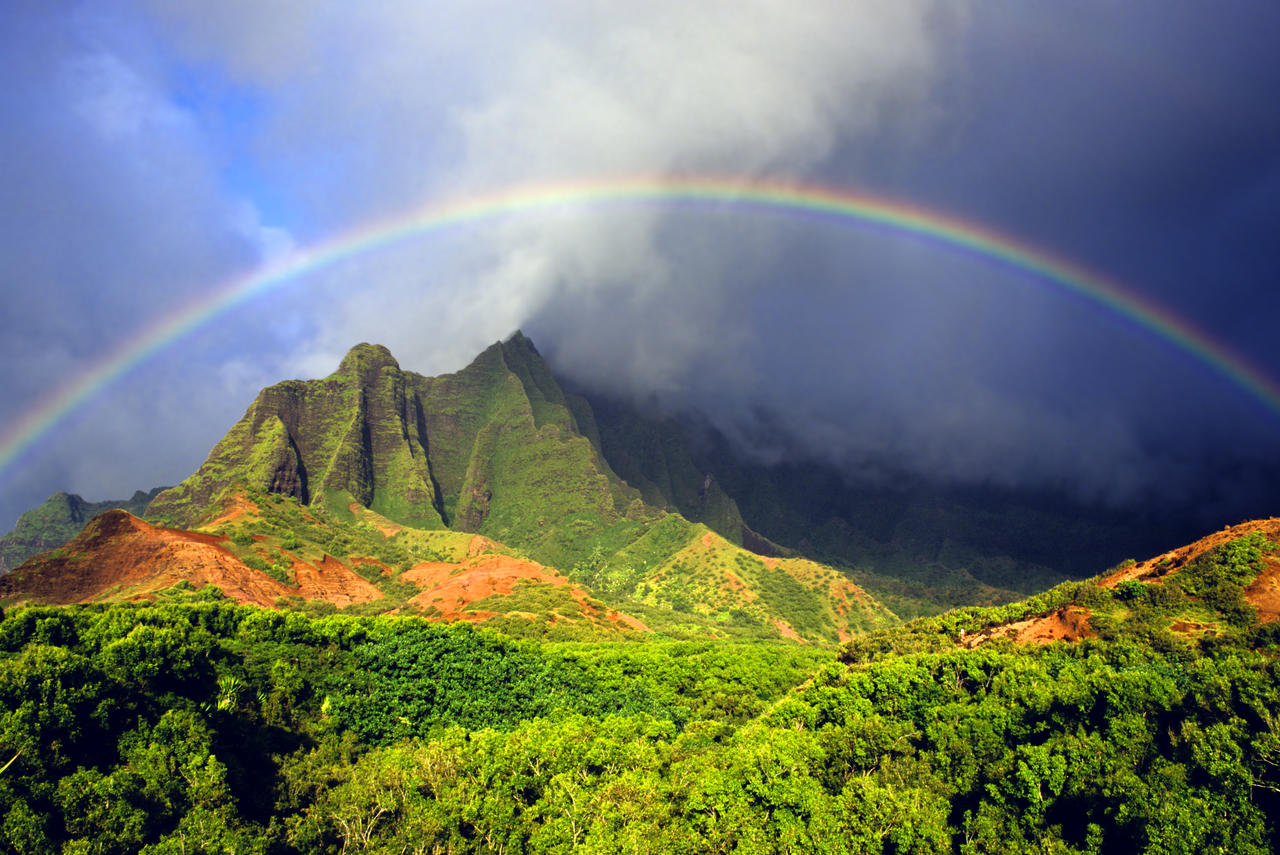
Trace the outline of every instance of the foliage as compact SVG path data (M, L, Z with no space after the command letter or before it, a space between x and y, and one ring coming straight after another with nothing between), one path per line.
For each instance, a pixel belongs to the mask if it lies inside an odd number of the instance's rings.
M1100 614L1169 616L1208 605L1168 584L1179 599L1071 583L1012 607L967 609L872 633L845 646L839 662L821 648L741 642L541 643L518 641L467 625L441 626L410 618L318 616L253 609L175 589L169 605L14 608L0 619L0 761L0 849L17 852L599 852L880 853L1273 851L1280 805L1280 632L1256 623L1170 648L1150 644L1122 617L1112 638L1028 648L992 642L968 650L956 644L957 634L1088 602ZM1218 551L1186 580L1202 597L1217 584L1243 584L1259 559L1244 545Z

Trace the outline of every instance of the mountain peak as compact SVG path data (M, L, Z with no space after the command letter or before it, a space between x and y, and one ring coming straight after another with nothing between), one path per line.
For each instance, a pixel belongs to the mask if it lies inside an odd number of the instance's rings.
M538 354L538 352L532 341L524 334L522 330L518 329L509 335L503 343L506 345L513 345L522 346Z
M400 368L399 364L388 348L380 344L360 343L351 348L342 360L338 369L338 374L351 374L360 375L386 367Z

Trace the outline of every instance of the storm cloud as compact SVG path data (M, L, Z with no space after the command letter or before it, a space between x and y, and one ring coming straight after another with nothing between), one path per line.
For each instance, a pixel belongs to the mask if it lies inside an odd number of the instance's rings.
M631 4L391 3L357 13L340 3L157 2L17 6L5 12L4 42L18 69L2 98L5 231L0 236L6 283L4 401L8 420L156 319L294 245L306 246L441 200L539 182L578 184L628 175L790 180L875 192L999 231L1108 275L1148 304L1165 307L1274 376L1278 373L1275 223L1280 222L1280 119L1271 103L1280 79L1280 13L1262 4L909 2ZM58 488L102 498L183 478L264 383L327 373L355 341L386 343L404 366L428 374L457 369L488 343L523 327L561 372L583 385L702 414L762 459L801 455L833 462L858 478L904 471L940 481L1058 489L1092 502L1230 506L1233 494L1264 504L1268 489L1243 477L1277 459L1278 416L1158 333L1039 279L925 240L840 223L712 205L574 206L487 220L335 264L222 317L153 359L51 432L3 475L2 523Z

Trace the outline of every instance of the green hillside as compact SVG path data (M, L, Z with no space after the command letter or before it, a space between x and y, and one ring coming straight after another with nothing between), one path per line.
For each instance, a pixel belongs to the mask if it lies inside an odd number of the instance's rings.
M405 618L316 617L230 605L208 589L164 604L11 609L0 620L0 847L11 852L178 853L604 852L667 853L1065 853L1268 853L1280 843L1280 621L1261 619L1278 572L1271 524L1254 534L1245 526L1198 547L999 608L971 608L860 636L840 650L756 642L532 643L463 625L442 626ZM1077 608L1100 617L1077 625L1081 640L1017 641L1023 630Z

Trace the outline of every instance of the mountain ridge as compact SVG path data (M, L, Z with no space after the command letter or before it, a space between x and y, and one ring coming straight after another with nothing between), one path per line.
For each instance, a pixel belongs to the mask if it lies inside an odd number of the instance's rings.
M699 427L561 382L533 343L519 331L487 347L460 371L431 377L405 370L386 346L361 342L346 353L332 375L314 380L286 380L264 388L191 476L152 497L145 516L163 527L223 532L219 522L242 491L289 497L304 508L320 508L334 517L326 524L476 533L575 579L607 597L639 599L654 608L745 616L744 605L716 590L734 586L738 561L806 559L813 566L837 567L845 579L875 596L869 615L886 606L900 617L935 613L948 607L1011 602L1070 578L1044 562L1109 533L1106 527L1002 499L1003 503L898 490L853 488L828 471L802 466L764 466L734 455L721 435L690 435ZM824 604L841 586L817 582L809 592L791 591L823 617L820 634L834 638L849 627ZM699 525L717 535L716 558L673 566L701 537ZM286 576L290 561L275 552L260 559ZM772 606L753 607L759 620L786 601L775 596ZM747 574L763 585L769 578L753 570Z
M316 380L288 380L264 388L188 479L154 496L142 520L125 527L115 516L95 523L121 541L92 536L95 522L65 548L29 560L2 590L9 599L27 590L50 602L149 597L176 583L170 559L178 544L197 566L218 566L231 598L261 605L304 604L309 598L378 613L408 609L438 619L473 618L476 609L497 620L528 614L548 624L686 627L678 631L715 635L732 632L834 642L866 629L897 622L893 613L836 570L771 547L762 558L742 546L768 542L749 533L734 503L707 474L698 474L685 450L670 442L655 465L669 470L661 488L637 475L641 490L614 471L590 401L565 392L531 341L518 333L487 348L462 370L432 378L404 370L385 346L362 343L348 351L333 374ZM128 557L148 570L82 592L70 575L77 566L122 566ZM444 558L439 551L474 535L485 539L505 582L466 563L476 556ZM469 574L497 600L480 609L469 596L448 605L449 577ZM360 578L361 597L326 596L327 577ZM187 581L217 585L213 572ZM265 577L251 593L253 573ZM316 581L313 597L303 579ZM420 569L437 565L435 577Z

